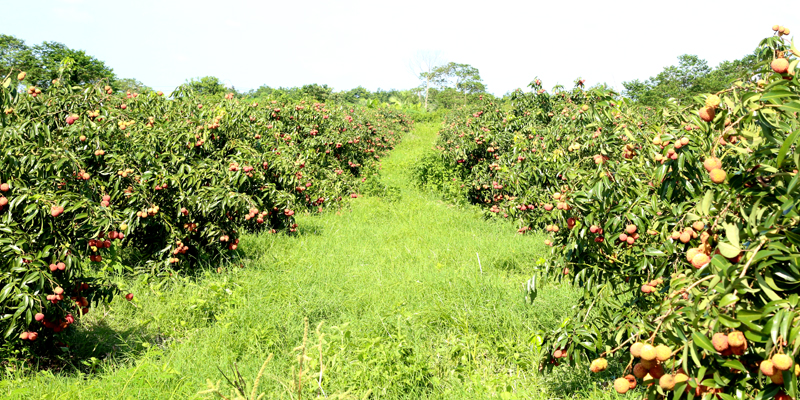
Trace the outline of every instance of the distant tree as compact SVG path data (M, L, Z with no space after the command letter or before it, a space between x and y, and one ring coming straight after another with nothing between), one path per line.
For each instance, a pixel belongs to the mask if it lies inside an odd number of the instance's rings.
M478 69L467 64L460 64L451 62L442 67L446 81L455 89L460 92L463 98L463 104L466 105L467 97L468 94L476 94L485 92L486 88L482 81Z
M310 85L305 85L301 88L300 93L302 97L308 97L313 99L318 102L323 103L327 101L328 97L332 94L333 90L326 84L322 85L314 84L308 84Z
M434 70L442 64L440 52L420 51L415 56L410 65L412 72L421 80L420 91L420 95L424 95L424 106L425 110L428 110L428 106L430 90L434 85L434 80L436 77Z
M207 76L196 79L192 79L185 84L189 89L193 90L196 94L203 95L209 95L213 96L226 94L230 91L219 78L211 76Z
M44 42L40 45L28 46L21 40L9 35L0 35L0 68L6 69L13 68L25 71L27 75L26 82L33 85L44 88L49 87L54 79L60 79L65 82L78 85L96 82L105 79L112 81L116 78L112 69L105 65L105 63L91 56L87 55L84 51L71 49L63 44L56 42Z
M125 92L129 91L134 92L142 93L143 92L152 91L152 88L145 85L141 82L135 79L131 78L118 78L113 81L111 85L114 89Z
M686 102L699 93L720 91L730 86L733 81L747 77L755 67L755 55L749 55L739 60L722 62L715 70L709 67L706 61L694 55L680 55L678 66L669 66L656 76L644 81L637 80L622 82L625 89L624 94L628 97L643 104L652 105L661 105L670 98L674 98L681 102Z
M738 60L728 61L723 61L712 71L704 78L703 86L705 92L717 92L726 89L734 82L738 80L746 80L756 72L757 57L753 53Z
M360 100L365 99L369 99L372 94L365 88L361 86L352 89L344 93L342 99L346 102L356 104Z
M0 34L0 70L5 73L12 68L19 68L19 65L25 63L25 60L20 59L25 55L25 52L29 49L22 40L10 35Z
M456 92L461 99L463 105L466 105L468 95L472 95L485 92L486 88L480 77L478 69L467 64L462 64L451 62L435 68L432 73L432 83L437 87L438 91L437 95L440 104L448 103L447 108L451 108L455 105L453 101L445 100L454 97Z

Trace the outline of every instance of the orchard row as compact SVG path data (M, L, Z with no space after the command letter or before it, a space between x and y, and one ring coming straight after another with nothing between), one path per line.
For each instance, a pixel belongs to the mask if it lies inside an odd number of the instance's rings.
M199 97L180 89L166 99L161 92L116 94L107 86L74 87L56 82L46 92L34 87L16 90L26 74L11 73L0 91L0 232L0 335L5 341L23 339L44 349L51 347L58 334L93 303L110 300L116 289L105 281L87 278L87 268L112 270L135 266L157 273L169 269L187 269L221 260L237 250L242 232L295 232L298 227L294 219L297 212L318 212L355 192L365 170L377 167L379 158L394 146L413 123L392 109L351 109L301 101L289 104L272 101L263 104L242 102L229 95L219 99Z
M450 115L443 125L437 145L446 166L461 179L470 202L484 206L487 214L518 220L521 234L535 228L545 228L552 251L546 265L552 276L571 280L583 289L583 297L566 325L543 336L548 356L542 363L547 369L562 362L587 367L611 380L609 362L618 364L623 374L612 385L621 394L640 384L649 399L713 394L720 398L798 398L797 380L800 345L800 170L800 83L797 72L799 51L784 37L788 30L776 26L774 35L763 40L755 51L759 59L758 71L720 92L696 97L693 105L670 102L663 108L642 107L602 87L585 90L580 80L572 91L546 92L537 78L530 93L515 92L511 109L507 111L488 101ZM529 284L532 299L536 291L533 279Z

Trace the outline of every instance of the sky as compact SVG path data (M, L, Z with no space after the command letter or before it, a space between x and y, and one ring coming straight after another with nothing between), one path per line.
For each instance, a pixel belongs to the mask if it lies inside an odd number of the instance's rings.
M653 77L667 66L676 64L679 54L695 54L715 67L721 61L737 59L751 53L762 39L772 34L771 27L778 23L800 34L800 2L786 1L774 6L762 2L732 0L614 1L582 0L528 1L344 0L264 1L233 0L215 1L137 0L0 0L3 17L0 33L16 36L31 46L45 41L59 42L104 61L120 78L134 78L155 89L167 92L192 78L215 76L242 92L262 86L289 87L315 83L328 85L339 91L361 86L370 89L410 89L421 83L412 67L420 52L439 53L441 61L468 64L477 68L489 92L500 95L526 85L538 76L547 89L559 83L568 87L580 76L591 86L602 82L621 90L623 81Z

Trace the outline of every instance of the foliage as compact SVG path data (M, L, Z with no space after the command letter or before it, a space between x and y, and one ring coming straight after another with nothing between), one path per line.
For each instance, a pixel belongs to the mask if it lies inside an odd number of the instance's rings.
M322 103L243 103L226 94L225 98L193 96L182 87L169 100L156 93L115 95L109 86L54 85L50 89L17 93L9 77L0 92L0 170L0 252L3 261L0 265L0 331L4 342L16 346L21 332L38 332L31 344L37 351L52 350L61 332L92 304L109 300L117 291L108 281L87 278L87 271L94 269L124 271L127 266L137 266L154 274L171 268L193 269L235 254L241 233L284 230L296 232L295 212L319 211L355 191L362 168L369 168L399 140L401 134L410 129L411 123L394 109L329 109Z
M800 140L800 85L788 43L778 34L762 41L756 51L756 77L711 94L696 95L688 107L667 101L663 108L644 107L603 88L583 89L581 80L572 91L545 92L538 79L532 83L533 93L514 92L512 109L506 113L490 101L455 113L445 121L437 147L445 161L470 188L470 200L487 208L486 213L520 221L520 234L541 226L551 234L545 243L553 247L547 263L550 273L583 288L583 296L570 321L544 337L551 355L541 361L548 370L559 363L584 366L595 357L626 358L623 352L636 342L667 346L666 358L634 370L650 400L666 394L678 398L686 387L692 397L715 392L721 398L771 398L781 391L797 399L797 372L793 369L767 377L758 369L761 361L783 353L796 363L800 346L800 215L797 210L800 188L800 156L796 150ZM683 77L680 90L695 90L703 66L695 62ZM686 374L688 381L677 383L672 394L657 380L665 373ZM783 57L790 72L773 72L772 62Z

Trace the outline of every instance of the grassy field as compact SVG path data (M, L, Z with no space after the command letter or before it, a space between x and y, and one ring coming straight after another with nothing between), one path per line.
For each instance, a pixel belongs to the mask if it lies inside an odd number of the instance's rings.
M230 378L235 364L250 389L262 363L273 353L259 384L267 398L434 398L438 399L513 398L612 398L608 392L591 385L587 371L571 372L563 368L545 377L537 372L537 332L560 324L577 293L569 288L546 287L533 305L525 303L522 286L545 251L540 235L518 235L510 223L487 221L475 209L449 206L435 193L424 193L410 186L409 170L435 140L436 125L420 125L384 162L379 181L388 188L383 196L366 196L354 199L347 208L321 215L299 217L299 236L267 235L244 237L240 247L246 252L243 264L206 271L198 276L122 283L136 296L132 303L119 298L109 306L94 311L72 335L83 344L72 349L74 365L57 372L12 363L6 365L7 375L0 383L0 397L14 399L179 399L215 397L200 392L208 388L207 381L220 382L223 394L233 393L223 374ZM298 354L307 354L299 374ZM303 392L297 394L298 374Z

